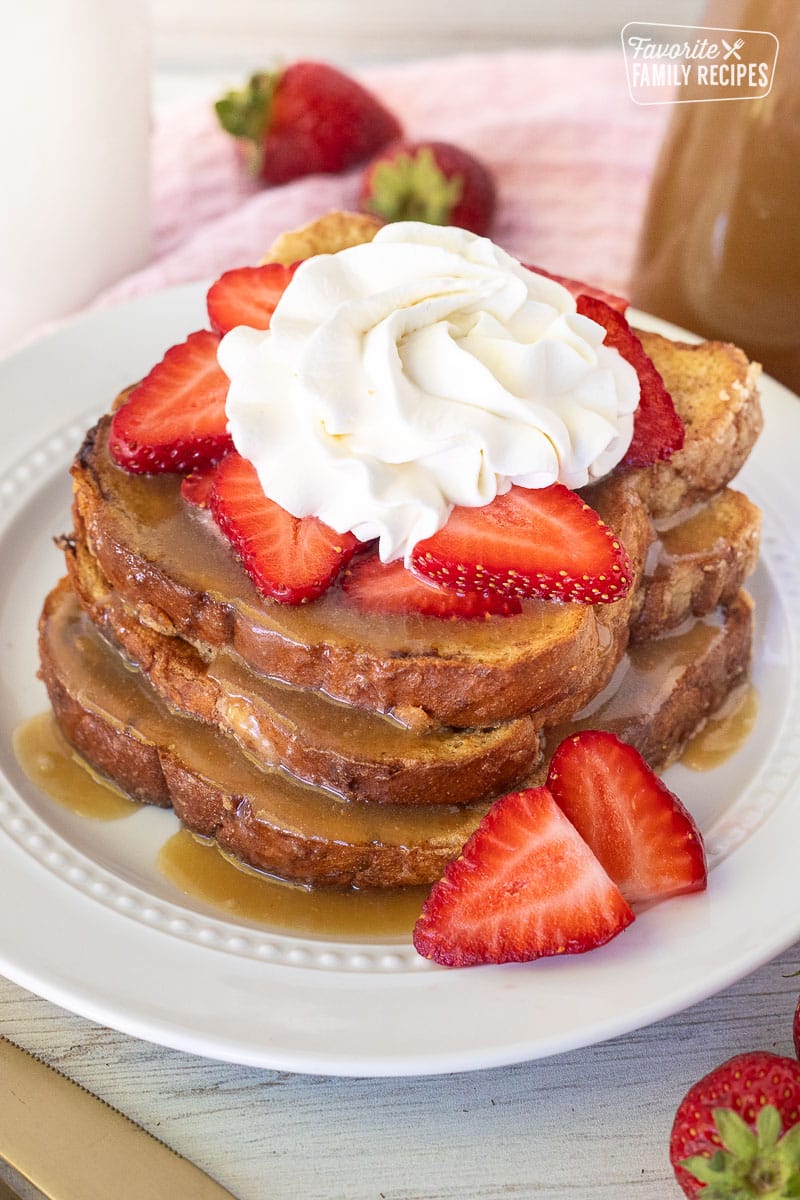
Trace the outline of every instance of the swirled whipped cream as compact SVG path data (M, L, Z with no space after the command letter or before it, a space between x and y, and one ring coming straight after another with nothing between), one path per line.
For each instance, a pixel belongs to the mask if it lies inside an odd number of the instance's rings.
M276 307L268 332L237 326L221 340L218 360L231 381L226 405L229 427L237 451L255 464L265 494L297 517L315 515L339 533L351 531L361 540L378 539L382 561L409 556L415 544L443 527L454 505L483 506L515 484L535 489L559 481L574 489L606 474L621 460L631 440L640 387L635 371L614 349L604 346L605 329L577 313L573 296L559 283L530 271L490 241L460 229L408 222L386 225L371 242L301 263Z

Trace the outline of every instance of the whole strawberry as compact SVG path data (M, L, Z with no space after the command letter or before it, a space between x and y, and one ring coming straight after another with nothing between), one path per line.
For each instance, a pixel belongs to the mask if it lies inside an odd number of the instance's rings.
M471 154L451 143L427 142L396 146L370 164L363 178L360 200L361 211L373 213L388 221L416 220L438 225L455 225L481 235L488 231L495 211L496 195L494 182L487 168Z
M269 184L280 184L311 173L338 173L372 156L402 134L396 118L364 87L336 68L320 62L299 61L280 71L254 74L244 89L228 93L214 105L222 128L240 140L251 172Z
M682 1101L674 1119L669 1153L677 1179L687 1196L713 1200L747 1200L750 1196L779 1200L800 1194L800 1062L765 1052L750 1052L733 1057L692 1086Z

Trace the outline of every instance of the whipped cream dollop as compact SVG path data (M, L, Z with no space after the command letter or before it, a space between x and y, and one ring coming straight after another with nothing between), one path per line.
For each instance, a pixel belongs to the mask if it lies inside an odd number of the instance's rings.
M297 517L315 515L339 533L351 531L362 541L378 538L382 561L409 556L415 544L443 527L454 505L483 506L515 484L535 489L559 481L574 489L605 475L621 460L631 441L640 385L634 370L614 349L604 346L605 329L577 312L574 298L562 285L527 269L488 239L455 228L408 222L383 226L373 241L301 263L277 305L266 333L240 325L221 339L218 360L230 380L226 414L236 450L255 464L265 494Z

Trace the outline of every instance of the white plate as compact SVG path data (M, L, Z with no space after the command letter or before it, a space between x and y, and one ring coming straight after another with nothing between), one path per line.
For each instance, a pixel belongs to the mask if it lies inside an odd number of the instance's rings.
M190 286L92 315L0 364L3 434L0 455L0 851L4 901L0 908L0 970L21 985L75 1012L142 1038L220 1059L279 1069L329 1074L408 1075L480 1068L532 1059L609 1038L662 1018L714 993L776 954L800 935L800 881L796 848L800 841L800 699L795 631L800 613L800 520L795 459L800 437L800 405L772 380L763 383L767 427L741 478L742 485L764 510L763 559L752 585L759 605L754 679L761 700L755 733L725 765L704 775L672 767L667 780L694 811L706 836L712 867L708 893L662 904L646 912L618 939L591 954L524 965L448 971L421 961L408 944L348 944L283 936L224 916L182 896L155 868L156 851L175 827L173 815L148 808L120 822L87 822L41 796L23 777L11 752L11 734L20 721L45 707L44 689L36 679L35 621L43 596L61 572L60 556L48 539L70 527L68 465L86 426L122 386L142 375L169 345L204 323L202 288Z

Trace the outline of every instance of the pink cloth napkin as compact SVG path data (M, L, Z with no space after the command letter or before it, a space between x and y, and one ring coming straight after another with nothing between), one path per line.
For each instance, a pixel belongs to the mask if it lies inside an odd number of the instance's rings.
M491 237L523 260L618 291L625 291L651 173L669 109L633 105L628 93L620 49L596 51L556 50L461 56L374 67L358 75L399 116L410 139L451 140L476 153L494 173L500 201ZM220 131L209 103L167 114L154 129L153 168L154 257L151 264L108 289L96 302L106 304L183 282L213 278L227 268L257 261L280 232L300 225L333 208L355 208L361 168L340 176L313 176L278 188L260 189L244 178L231 139Z

